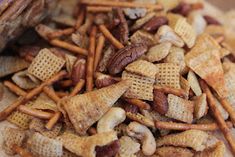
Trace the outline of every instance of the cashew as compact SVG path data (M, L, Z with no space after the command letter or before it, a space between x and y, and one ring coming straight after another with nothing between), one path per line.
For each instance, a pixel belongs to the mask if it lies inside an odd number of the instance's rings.
M148 156L149 155L153 155L156 150L156 142L154 137L150 130L145 126L140 124L141 123L133 122L132 122L128 125L127 130L127 134L132 137L134 137L140 140L141 140L142 144L142 150L143 154Z
M114 128L116 126L121 123L126 119L126 115L124 110L121 108L117 107L113 107L98 121L97 126L97 132L99 133L112 131Z
M184 42L174 31L173 29L172 31L172 28L166 25L164 25L160 27L156 35L155 33L155 36L160 39L159 40L160 43L168 41L169 42L178 47L182 47L184 46Z

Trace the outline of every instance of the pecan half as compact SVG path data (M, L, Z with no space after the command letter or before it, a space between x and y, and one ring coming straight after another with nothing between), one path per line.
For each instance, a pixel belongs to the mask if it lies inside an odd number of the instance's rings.
M109 61L108 65L108 69L109 73L113 75L116 74L120 73L128 64L136 60L144 54L148 49L148 47L146 45L138 43L139 44L132 44L125 47L121 49L112 56Z
M158 30L159 27L160 29L160 26L165 25L168 23L168 19L164 16L155 17L157 16L154 17L147 22L144 26L143 29L147 31L152 32Z
M86 65L86 60L82 58L81 58L77 60L73 66L72 71L71 79L74 85L76 85L79 81L81 79L85 79Z
M208 25L221 25L221 23L213 17L212 17L208 15L205 15L203 16L206 21Z
M162 92L158 90L154 89L154 96L153 105L153 109L159 113L160 114L165 115L167 113L168 109L168 105L167 96Z
M122 9L118 8L114 8L113 11L114 16L113 23L117 24L115 28L114 28L112 32L117 39L122 43L124 44L127 43L129 34L129 31L128 24L125 17Z
M101 74L103 73L98 73L96 77L97 77L95 81L95 84L98 89L101 88L114 84L118 82L116 79L109 75Z
M139 110L139 108L137 106L126 103L123 105L124 110L127 112L129 112L137 114Z
M95 150L96 152L96 157L111 157L115 156L118 152L120 147L120 144L118 140L116 140L111 143L105 146L96 146Z
M181 2L178 6L171 10L173 13L177 13L182 15L185 16L186 16L190 13L191 9L191 5L189 3Z

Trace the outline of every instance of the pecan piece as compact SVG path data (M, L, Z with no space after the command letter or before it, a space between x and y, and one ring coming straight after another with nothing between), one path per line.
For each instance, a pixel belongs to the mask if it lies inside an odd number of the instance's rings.
M95 84L98 89L101 88L114 84L118 82L118 80L113 77L109 75L106 75L101 73L97 73L96 76Z
M208 15L205 15L203 16L206 21L208 25L221 25L221 23L213 17L212 17Z
M116 140L111 143L105 146L96 146L95 150L96 152L96 157L111 157L115 156L118 152L120 147L120 144L118 140Z
M143 29L147 31L152 32L158 30L159 27L160 29L160 26L165 25L168 23L168 19L164 16L155 17L157 16L154 17L147 22L144 26Z
M185 16L186 16L190 13L191 9L191 5L189 3L181 2L178 6L173 9L172 10L173 13L177 13L182 15Z
M128 24L125 17L122 9L118 8L114 8L113 11L114 16L113 23L117 24L116 25L116 26L113 30L112 32L117 39L122 43L124 44L127 43L129 34L129 31Z
M132 44L125 47L121 49L112 56L109 61L108 65L108 69L109 73L113 75L116 74L120 73L128 64L136 60L144 54L148 49L148 47L147 46L143 44L138 43L136 44Z
M77 60L73 66L72 71L71 79L74 85L76 85L79 81L81 79L85 79L86 65L86 60L82 58L81 58Z
M123 107L126 112L130 112L136 114L138 113L139 109L137 106L126 103L126 105L125 103Z
M153 109L159 113L160 114L165 115L167 113L168 109L168 105L167 96L162 92L158 90L154 89L154 96L153 105Z

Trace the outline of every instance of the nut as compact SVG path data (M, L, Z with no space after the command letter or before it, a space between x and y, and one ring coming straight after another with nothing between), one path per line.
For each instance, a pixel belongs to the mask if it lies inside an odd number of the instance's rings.
M129 28L125 17L123 13L123 10L119 8L115 8L114 10L113 8L114 16L117 22L117 18L119 20L119 24L114 28L112 32L117 39L122 43L125 44L128 42L129 36L128 38L129 34Z
M113 130L115 126L116 126L123 122L126 118L126 114L124 110L122 108L118 107L112 107L106 114L102 116L102 118L98 121L97 126L97 133L108 132Z
M111 157L116 156L117 152L118 153L120 146L120 144L118 140L116 140L111 143L105 146L96 146L95 150L96 152L96 157Z
M155 34L156 38L159 38L159 41L160 43L165 42L167 41L172 43L174 45L178 47L183 47L184 45L184 41L173 31L175 30L171 30L173 29L167 25L165 25L161 26L158 30L158 31L156 35Z
M189 3L181 2L181 3L171 11L174 13L181 14L181 15L186 16L190 13L191 9L191 5Z
M131 112L132 113L137 114L139 109L137 106L126 103L127 104L123 104L125 105L123 106L125 111L127 112Z
M168 19L164 16L155 17L157 16L154 17L147 22L144 26L143 29L150 32L156 31L159 27L160 29L160 26L165 25L168 23Z
M121 49L112 56L109 61L108 66L108 70L110 74L117 74L124 70L125 67L130 63L136 60L144 54L148 49L148 47L146 45L142 44L134 44L127 46Z
M85 79L86 65L86 60L82 58L81 58L77 60L74 65L72 69L72 72L71 79L74 85L76 85L79 81L81 79Z
M169 105L168 107L168 104L167 97L164 93L159 91L156 89L154 89L154 96L153 105L153 109L159 113L159 114L164 115L167 113Z
M118 82L116 79L109 75L107 75L100 73L96 73L96 77L95 84L98 89L101 88L114 84Z
M148 156L149 155L153 155L156 149L156 142L154 137L152 133L147 127L136 122L132 122L128 125L127 130L127 132L129 136L134 137L140 140L141 140L142 144L142 150L143 154Z
M208 25L221 25L221 23L213 17L212 17L208 15L204 15L204 19L205 19Z

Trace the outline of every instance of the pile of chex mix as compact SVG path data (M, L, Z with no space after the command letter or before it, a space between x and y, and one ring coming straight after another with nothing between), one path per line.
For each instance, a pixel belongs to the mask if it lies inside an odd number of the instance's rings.
M58 0L57 5L52 15L35 27L29 29L17 40L9 44L0 57L0 157L13 156L17 154L22 157L173 157L229 157L235 155L235 132L233 126L235 122L235 11L224 13L203 0L121 0ZM16 5L17 1L13 1L9 5ZM37 7L32 11L37 12ZM24 9L28 7L18 7Z

